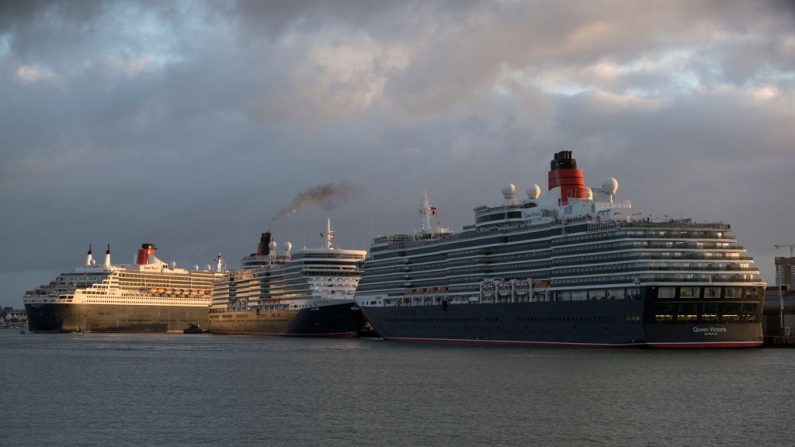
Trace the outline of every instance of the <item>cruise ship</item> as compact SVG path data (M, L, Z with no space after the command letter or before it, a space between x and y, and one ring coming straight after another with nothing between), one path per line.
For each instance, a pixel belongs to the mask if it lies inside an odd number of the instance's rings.
M456 234L431 221L437 210L425 198L419 212L424 216L421 231L374 238L355 298L370 323L386 339L408 341L510 345L695 348L751 347L763 344L761 318L765 284L751 258L725 223L697 223L689 219L656 219L632 208L629 201L617 201L618 180L610 178L597 187L588 187L571 151L555 153L548 176L548 191L543 194L538 184L527 190L527 199L517 200L515 185L504 187L502 204L474 208L475 222Z
M111 252L108 244L103 264L97 264L90 245L85 264L73 272L61 274L52 282L27 292L23 298L31 332L181 332L191 324L207 326L212 283L227 276L220 255L215 259L215 265L201 269L197 266L192 270L177 268L174 263L168 264L157 259L155 244L143 243L137 254L133 265L115 265L111 263Z
M355 306L354 293L360 278L360 265L367 251L342 249L333 246L334 234L329 220L325 234L325 246L318 248L306 248L293 252L291 242L284 243L281 254L270 232L262 233L257 252L245 257L241 262L241 270L214 284L209 318L211 332L221 334L242 334L347 337L356 335L365 324L361 311Z

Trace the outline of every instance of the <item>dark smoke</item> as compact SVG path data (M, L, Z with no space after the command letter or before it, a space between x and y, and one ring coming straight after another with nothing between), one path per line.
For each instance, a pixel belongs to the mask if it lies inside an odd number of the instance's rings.
M328 210L333 209L345 203L354 195L355 191L354 187L345 180L336 184L330 183L311 187L300 193L292 200L288 206L280 210L272 217L269 226L269 230L275 222L293 214L305 206L316 204L323 209Z

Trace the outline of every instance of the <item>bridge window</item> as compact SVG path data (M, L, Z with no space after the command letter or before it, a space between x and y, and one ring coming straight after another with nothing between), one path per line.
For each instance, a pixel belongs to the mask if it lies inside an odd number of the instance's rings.
M694 287L681 287L680 290L680 298L699 298L700 296L700 288Z
M719 287L708 287L706 288L705 289L705 298L715 299L720 298L721 288Z
M624 299L625 297L625 290L623 289L609 289L608 292L608 298L615 299Z
M673 287L660 287L658 290L658 298L668 299L670 298L674 298L675 296L675 288Z
M742 293L743 289L741 288L731 287L727 287L725 290L725 297L728 298L742 298Z

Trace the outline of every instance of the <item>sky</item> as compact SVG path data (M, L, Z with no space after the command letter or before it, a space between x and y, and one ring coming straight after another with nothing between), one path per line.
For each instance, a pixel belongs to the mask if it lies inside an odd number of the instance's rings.
M0 239L6 255L0 258L0 305L21 307L24 292L82 264L89 242L98 254L110 242L115 262L130 263L141 242L155 242L160 259L184 266L205 265L220 251L231 266L256 248L260 232L303 191L322 184L344 185L348 193L332 206L308 206L273 223L274 239L301 247L319 245L326 218L332 219L340 247L367 248L373 235L414 232L421 224L417 210L424 190L438 208L443 224L456 229L473 222L473 207L502 202L501 188L513 182L521 192L537 183L546 191L546 175L553 153L571 149L591 186L613 175L619 182L618 198L652 215L727 222L756 261L768 283L774 282L773 256L788 254L773 245L795 243L795 127L795 7L790 1L437 1L376 2L362 1L67 1L0 1Z

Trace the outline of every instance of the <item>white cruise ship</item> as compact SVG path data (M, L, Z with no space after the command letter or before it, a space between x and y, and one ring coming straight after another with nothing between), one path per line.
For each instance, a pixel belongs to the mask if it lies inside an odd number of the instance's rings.
M587 187L571 151L562 151L554 155L548 175L548 191L542 195L538 184L529 189L527 199L517 199L514 184L503 189L504 203L474 208L474 222L456 233L432 225L430 217L437 212L425 199L420 210L424 218L421 232L378 237L372 243L357 292L357 300L369 322L384 338L404 341L522 345L694 347L746 347L762 345L761 311L765 284L744 246L731 234L728 223L696 223L688 219L656 219L633 209L628 201L616 201L618 181L611 177L597 187Z
M355 335L364 325L362 314L355 306L354 294L360 278L360 264L367 251L336 248L333 244L334 234L329 220L325 234L325 246L320 248L306 248L294 251L290 242L284 243L282 252L278 254L278 244L273 240L270 232L263 233L257 251L241 261L242 270L234 272L214 285L210 313L210 331L214 333L224 333L303 336L331 336L342 337Z
M110 247L106 250L104 262L100 264L95 261L90 246L85 264L73 272L60 274L54 281L26 293L24 299L31 332L181 332L191 324L208 326L207 317L213 281L228 277L220 255L216 258L214 266L209 265L202 269L197 266L191 270L176 267L174 263L168 264L157 259L155 245L145 242L138 251L134 265L115 265L111 263Z

